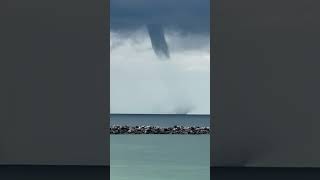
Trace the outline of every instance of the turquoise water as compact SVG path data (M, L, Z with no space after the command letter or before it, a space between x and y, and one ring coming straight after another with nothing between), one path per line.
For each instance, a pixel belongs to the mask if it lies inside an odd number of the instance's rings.
M210 180L210 135L149 135L110 135L110 146L111 150L110 155L110 174L111 180Z

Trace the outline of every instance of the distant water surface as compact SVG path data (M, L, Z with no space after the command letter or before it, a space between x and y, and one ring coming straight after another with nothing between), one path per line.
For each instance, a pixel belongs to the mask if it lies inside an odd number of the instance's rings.
M145 125L156 126L165 127L177 125L188 126L192 126L209 127L210 125L210 115L196 115L174 114L111 114L110 119L110 125L125 125L134 126Z

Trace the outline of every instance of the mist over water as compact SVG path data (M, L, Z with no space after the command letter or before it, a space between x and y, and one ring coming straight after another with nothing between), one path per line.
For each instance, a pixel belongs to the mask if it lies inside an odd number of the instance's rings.
M183 74L179 73L179 68L176 64L172 63L169 61L159 64L160 72L163 76L163 82L164 86L166 89L169 101L169 103L172 107L171 112L168 113L179 114L186 114L191 113L194 107L192 100L188 95L185 82L183 78ZM156 113L158 112L154 112L152 113Z

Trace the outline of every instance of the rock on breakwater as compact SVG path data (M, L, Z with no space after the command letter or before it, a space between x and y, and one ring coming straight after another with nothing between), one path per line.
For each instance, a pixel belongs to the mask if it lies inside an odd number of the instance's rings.
M110 128L110 134L192 134L196 135L205 134L210 134L210 128L208 127L193 127L195 126L189 127L178 126L168 127L146 126L128 126L124 125L124 126L115 125Z

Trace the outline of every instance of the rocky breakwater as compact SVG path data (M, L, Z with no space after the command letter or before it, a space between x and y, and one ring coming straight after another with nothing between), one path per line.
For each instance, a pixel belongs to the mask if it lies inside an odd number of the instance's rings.
M206 134L210 134L210 128L208 127L188 127L178 126L168 127L162 128L164 127L146 126L123 126L115 125L110 128L110 134L191 134L195 135Z

